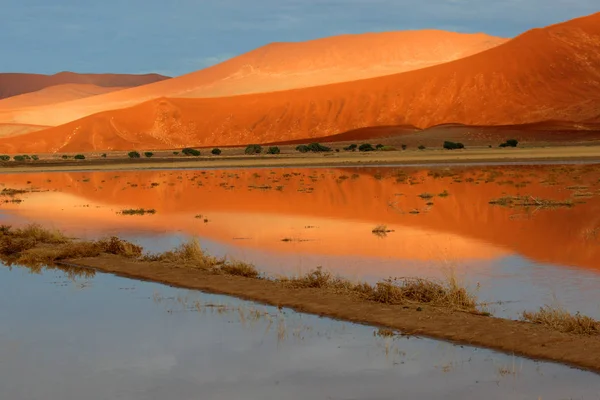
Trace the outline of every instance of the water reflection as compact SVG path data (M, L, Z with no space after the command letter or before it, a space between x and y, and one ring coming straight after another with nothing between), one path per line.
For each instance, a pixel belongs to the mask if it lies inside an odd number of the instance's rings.
M255 263L260 269L277 274L299 274L320 265L348 277L373 281L390 276L423 276L440 278L452 272L473 286L480 283L483 301L505 301L496 310L497 314L516 317L519 311L557 300L570 309L600 317L598 295L588 287L600 284L600 166L595 165L460 167L430 169L394 168L208 170L56 173L3 175L4 188L38 190L20 196L25 202L0 204L3 220L9 223L42 222L87 238L108 234L116 234L139 242L151 252L166 250L192 235L201 237L203 245L217 255L225 255ZM506 207L489 204L491 200L508 196L572 201L573 207ZM157 215L124 216L117 213L128 208L156 209ZM382 238L370 233L380 223L392 232Z
M102 274L84 279L90 284L83 289L55 284L66 280L65 272L55 269L32 275L27 269L0 267L0 319L0 385L3 397L16 400L36 398L55 399L206 399L242 398L247 399L365 398L396 399L400 393L407 398L449 399L564 398L599 398L600 385L597 375L547 363L540 363L487 351L416 338L393 335L375 329L287 311L229 298L176 289L146 282L133 281Z

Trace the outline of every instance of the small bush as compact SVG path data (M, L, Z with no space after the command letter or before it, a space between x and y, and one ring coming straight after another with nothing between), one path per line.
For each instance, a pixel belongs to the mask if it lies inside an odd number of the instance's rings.
M375 150L371 144L365 143L366 144L361 144L358 149L360 150L358 151L365 152L373 151Z
M319 143L312 143L307 146L309 147L310 151L315 152L329 152L333 150L329 147L322 145Z
M267 154L274 154L272 155L280 154L280 150L279 147L275 146L271 147L269 147L267 151Z
M9 161L11 157L7 155L0 155L0 161Z
M498 146L503 148L506 147L517 147L518 145L518 141L514 139L510 139L505 142L499 145L501 146Z
M32 160L37 161L39 160L39 157L37 155L33 155L31 156Z
M402 144L401 146L402 150L406 150L407 149L407 145L406 144Z
M378 144L375 146L376 150L379 150L385 146L382 144Z
M306 153L310 151L310 148L306 145L299 145L295 148L297 152Z
M139 152L135 151L132 151L128 153L129 158L133 159L136 158L140 158L141 156Z
M221 154L221 150L218 148L214 148L213 150L212 148L211 154L215 155L219 155Z
M191 148L185 148L181 151L183 155L190 156L196 156L196 157L201 155L201 152L195 149Z
M245 154L251 155L254 154L258 154L262 153L262 146L261 146L257 144L249 144L245 149Z
M23 155L24 159L28 161L32 159L31 158L29 155Z
M173 155L177 155L180 153L176 151L175 152L174 150Z
M424 150L427 148L423 145L419 145L418 148L420 150Z
M356 151L356 150L358 146L357 144L351 144L348 146L343 148L343 150L348 151Z
M108 154L105 153L101 154L102 159L103 158L106 158L108 156L106 155Z
M74 159L79 160L85 160L85 156L81 154L78 154L74 156Z
M62 159L66 159L65 160L69 158L69 156L67 155L62 155Z
M155 154L152 152L144 152L145 157L150 158Z
M457 143L449 141L444 141L443 146L443 148L449 150L460 149L464 149L464 145L461 143Z
M395 147L387 145L385 145L377 149L380 151L396 151L397 149Z

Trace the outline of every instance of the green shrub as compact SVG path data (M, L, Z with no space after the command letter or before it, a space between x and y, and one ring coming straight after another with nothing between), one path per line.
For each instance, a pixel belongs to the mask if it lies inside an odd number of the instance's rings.
M280 154L280 150L279 147L275 146L271 147L269 147L267 151L267 154Z
M107 156L106 152L105 154L104 152L101 156L102 158L106 158Z
M255 144L251 144L247 146L245 150L245 154L258 154L262 153L262 147L259 145Z
M382 144L378 144L375 146L376 150L379 150L385 146Z
M402 150L406 150L407 149L407 145L406 144L402 144L401 146Z
M62 159L67 159L70 157L67 155L62 155Z
M464 149L464 145L461 143L457 143L448 141L444 141L443 146L444 149L452 150L457 149Z
M322 145L319 143L312 143L308 145L308 148L313 152L329 152L333 150L329 147Z
M0 155L0 161L9 161L11 157L7 155Z
M21 155L18 155L13 157L14 161L20 162L24 162L25 161L25 157Z
M201 155L201 152L198 150L191 148L185 148L181 151L183 155L190 156L196 156L196 157Z
M306 153L310 151L310 148L306 145L299 145L296 147L296 151L303 153Z
M514 139L510 139L505 142L501 144L500 143L500 147L517 147L518 145L518 141Z
M419 145L418 148L420 150L424 150L427 148L423 145Z
M37 161L39 160L39 157L37 155L33 155L31 156L32 160Z
M221 150L219 148L216 148L212 149L211 153L214 155L219 155L221 154Z
M366 144L361 144L358 149L360 150L358 151L365 152L373 151L375 150L371 144L365 143Z
M74 159L79 160L85 160L85 156L81 154L78 154L74 156Z
M343 150L348 151L356 151L356 150L358 146L357 144L351 144L348 146L343 148Z
M128 153L129 158L133 159L136 158L140 158L141 156L139 152L135 151L132 151Z
M31 158L29 155L23 155L24 159L28 161L32 159Z
M174 151L173 154L173 155L177 155L180 153L178 151Z
M144 152L145 157L150 158L155 154L152 152L147 151L149 152Z

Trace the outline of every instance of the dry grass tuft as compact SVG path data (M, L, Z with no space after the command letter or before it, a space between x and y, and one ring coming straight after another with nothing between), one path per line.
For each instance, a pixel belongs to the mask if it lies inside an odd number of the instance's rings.
M241 262L226 263L227 262L219 266L218 270L226 274L230 275L241 276L255 279L259 278L260 274L259 272L253 265Z
M354 283L346 279L334 276L318 267L318 268L299 277L278 279L282 284L295 288L310 288L327 289L338 292L352 293L368 300L392 305L405 304L421 304L461 311L476 313L481 313L477 308L477 298L465 288L459 285L453 277L449 278L447 282L429 280L420 278L405 278L387 279L377 283L373 286L363 282L359 283Z
M544 325L550 328L562 332L583 335L596 335L600 334L600 322L590 317L582 315L578 312L574 315L559 307L544 306L535 312L524 311L522 315L524 320L532 323Z
M144 256L141 260L148 261L161 262L171 264L175 264L191 268L196 268L210 271L216 273L221 273L231 275L242 276L252 278L259 278L259 272L253 265L237 261L232 263L223 258L219 258L211 256L204 252L199 242L195 237L186 242L181 244L173 250L158 254Z
M120 239L114 236L109 238L101 240L95 243L101 248L101 252L111 254L119 255L124 256L130 258L136 258L142 255L143 248L139 246L125 240Z
M394 232L393 230L388 229L386 225L380 224L382 225L377 225L376 227L372 229L372 233L377 236L380 237L386 237L388 232L389 233Z
M195 237L193 239L181 244L172 250L157 254L146 255L143 259L145 261L163 262L173 264L179 264L187 266L191 266L202 269L209 269L223 263L225 261L209 255L204 252L199 242Z

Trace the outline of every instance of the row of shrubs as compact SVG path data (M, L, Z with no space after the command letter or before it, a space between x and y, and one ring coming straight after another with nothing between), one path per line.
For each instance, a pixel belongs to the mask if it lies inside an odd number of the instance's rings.
M359 145L353 144L343 148L344 151L358 151L362 152L379 151L391 151L396 150L394 147L381 144L373 145L368 143L364 143ZM315 152L329 152L334 151L330 148L319 143L311 143L307 145L298 145L295 150L302 153ZM443 148L448 150L465 149L464 144L459 142L444 141ZM245 150L245 154L261 154L263 151L263 146L256 144L249 144ZM17 155L12 157L14 161L21 162L33 160L34 161L40 160L37 155ZM184 148L180 152L187 156L201 156L201 151L191 148ZM502 148L518 146L518 141L514 139L510 139L498 146ZM267 147L266 154L280 154L280 148L276 146ZM134 159L141 158L141 154L137 151L132 151L128 153L129 158ZM12 156L6 155L0 155L0 161L9 162ZM218 148L211 149L211 154L215 155L219 155L223 152ZM142 154L147 158L151 158L155 153L147 151ZM78 154L72 157L77 160L84 160L86 156ZM424 150L426 146L420 145L418 150ZM402 150L406 150L407 145L401 144ZM63 159L71 158L67 155L62 155ZM106 158L106 153L102 153L101 157ZM177 151L172 154L179 155Z

